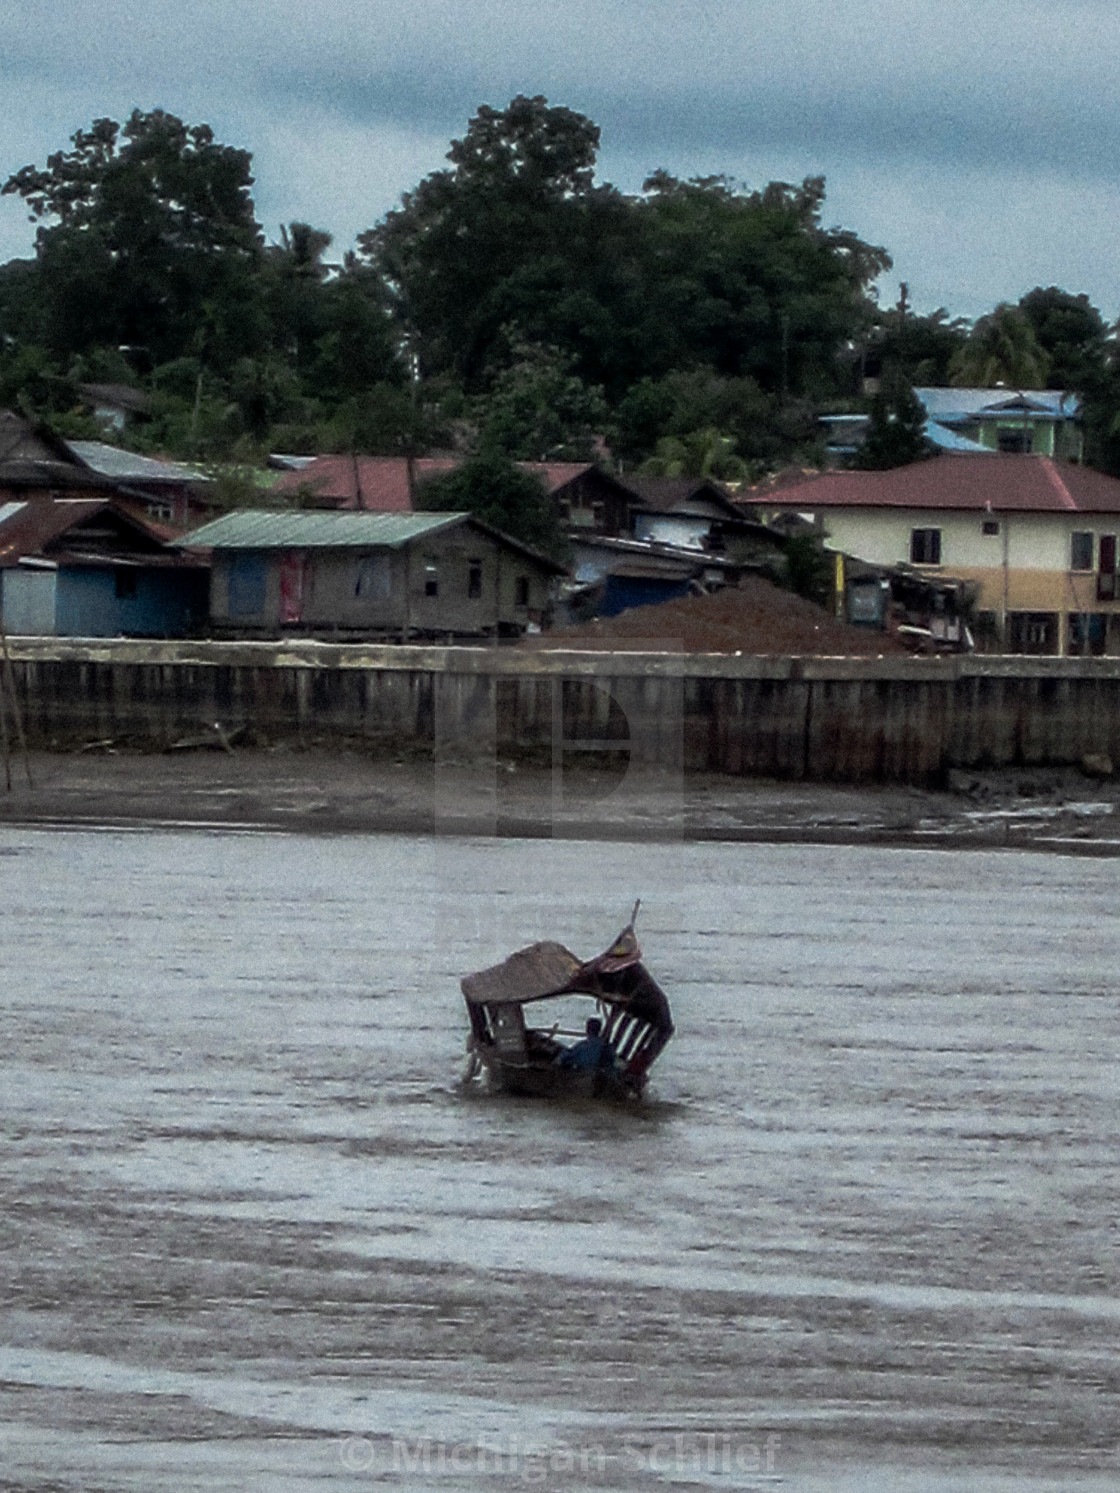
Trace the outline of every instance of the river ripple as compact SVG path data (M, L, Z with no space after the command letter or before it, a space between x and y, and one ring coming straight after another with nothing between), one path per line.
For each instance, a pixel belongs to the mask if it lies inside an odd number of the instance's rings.
M3 1488L228 1489L777 1487L800 1490L1114 1489L1120 1479L1120 1091L1116 863L1029 855L761 845L655 845L181 832L0 831L1 1138ZM584 955L604 947L640 893L645 957L672 999L679 1033L660 1061L641 1114L466 1096L456 1086L466 1028L458 977L536 937L556 936Z

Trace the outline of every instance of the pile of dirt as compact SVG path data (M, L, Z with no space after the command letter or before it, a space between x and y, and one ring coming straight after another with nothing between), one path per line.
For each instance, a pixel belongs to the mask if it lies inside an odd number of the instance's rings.
M857 627L840 620L821 607L758 577L744 577L740 585L709 595L691 596L629 610L615 617L556 629L522 644L539 648L598 648L633 651L661 645L688 652L737 653L756 655L878 656L904 654L910 650L885 632Z

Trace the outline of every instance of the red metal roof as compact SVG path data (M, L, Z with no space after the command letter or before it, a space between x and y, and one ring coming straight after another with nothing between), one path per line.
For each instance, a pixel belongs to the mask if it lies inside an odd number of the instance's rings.
M39 498L25 501L17 507L14 503L0 525L0 566L16 564L24 555L39 555L50 543L75 525L107 509L108 505L102 500L71 500L62 502Z
M1039 456L1006 454L980 457L964 455L936 458L888 471L830 471L784 492L742 494L739 501L744 506L809 510L832 508L906 508L910 509L1032 512L1120 513L1120 481L1084 466Z
M557 462L551 463L521 462L517 463L522 469L535 475L541 480L549 493L554 493L578 477L591 470L596 470L595 463L579 462Z
M25 557L65 560L77 555L86 561L92 557L88 545L83 546L82 526L103 515L121 531L121 545L110 545L100 557L103 563L111 563L114 556L136 551L144 553L146 563L165 565L197 564L197 558L162 549L170 530L130 510L122 504L100 500L34 498L0 507L0 568L14 566Z
M285 473L269 490L276 496L293 495L303 490L312 492L328 506L383 512L410 512L412 508L407 460L403 458L338 455L321 456L302 470ZM589 469L589 463L519 463L521 467L541 479L549 492L554 492ZM414 479L418 486L430 478L447 474L461 465L464 457L423 457L413 461Z

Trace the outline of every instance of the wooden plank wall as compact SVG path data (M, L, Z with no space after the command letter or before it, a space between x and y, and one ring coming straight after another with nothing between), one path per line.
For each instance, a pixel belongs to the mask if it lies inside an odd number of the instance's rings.
M520 650L300 644L176 643L11 639L14 670L30 740L35 747L65 749L96 739L159 747L218 722L227 732L241 728L247 741L360 741L375 749L435 750L439 733L459 751L484 721L482 749L510 753L621 749L669 769L842 782L936 783L953 767L1078 764L1088 753L1108 756L1120 769L1120 660L1020 659L813 660L682 655L547 654Z

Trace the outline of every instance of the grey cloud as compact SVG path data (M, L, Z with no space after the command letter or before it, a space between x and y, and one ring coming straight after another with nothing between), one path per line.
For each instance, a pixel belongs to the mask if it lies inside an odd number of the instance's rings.
M618 0L609 8L584 0L560 6L536 0L371 0L334 0L314 9L293 0L267 0L239 10L224 0L199 0L192 8L151 0L140 14L134 0L105 0L93 10L66 0L22 6L0 0L0 33L6 36L4 71L82 84L114 82L126 111L139 80L146 96L257 96L263 109L291 104L361 124L392 123L453 135L480 101L503 105L515 92L538 92L587 111L627 150L644 143L661 154L706 143L734 150L787 146L866 159L1053 166L1060 163L1079 176L1105 176L1120 139L1120 7L1091 0L942 0L935 6L910 0L800 0L799 5L768 0Z
M990 239L985 286L1001 260L1007 235L1006 182L1061 182L1062 211L1091 221L1102 286L1116 282L1120 253L1103 231L1120 141L1120 7L1112 0L806 0L599 0L365 0L262 0L237 8L225 1L107 0L92 8L72 0L0 0L0 78L8 107L0 173L45 156L95 115L158 105L214 125L221 138L254 150L263 217L310 212L341 235L374 220L443 155L481 101L502 106L517 92L539 93L590 115L603 129L602 171L629 189L650 169L725 171L753 180L821 171L840 184L845 221L870 238L924 252L910 233L929 233L928 255L950 279L952 248L937 236L927 204L906 205L925 185L968 216L975 253ZM1054 263L1054 224L1038 221L1053 194L1037 186L1018 231L1017 264ZM12 202L0 202L0 251L11 239ZM999 237L984 225L984 198L1001 205ZM1073 246L1085 265L1089 239ZM976 264L958 270L980 284Z
M1120 96L1083 101L1077 109L1045 93L1027 97L999 83L980 92L944 86L902 89L786 89L766 79L706 89L700 106L689 83L653 86L625 96L584 83L579 89L550 88L508 78L487 88L456 80L406 72L364 76L285 69L261 79L263 97L295 100L355 122L378 124L406 119L430 133L459 136L480 102L501 107L518 91L547 92L552 100L586 112L602 129L604 147L647 152L650 167L672 164L673 151L726 149L730 159L745 151L780 149L805 152L808 170L833 158L1020 169L1062 169L1075 179L1113 181L1120 147Z

